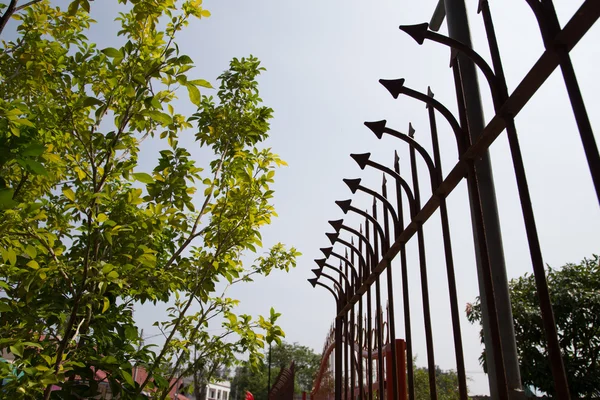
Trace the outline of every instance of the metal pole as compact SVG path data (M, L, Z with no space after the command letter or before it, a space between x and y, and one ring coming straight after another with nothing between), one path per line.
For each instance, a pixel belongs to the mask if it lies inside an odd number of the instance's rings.
M267 395L267 399L271 398L270 397L271 383L271 359L272 361L271 354L271 343L269 343L269 347L268 364L268 378Z
M343 325L342 317L337 316L335 322L335 353L334 358L335 366L334 364L335 378L335 400L341 400L342 398L342 355L343 351L342 346L342 323ZM338 314L341 310L341 300L338 309Z
M477 178L480 188L481 204L491 266L494 292L496 302L501 342L510 399L518 399L523 397L514 330L513 320L498 212L495 190L489 152L486 152L476 166ZM471 60L463 55L458 55L458 61L461 72L466 112L472 143L476 140L485 127L478 81L475 66ZM443 0L445 7L449 36L472 48L469 25L464 0ZM490 373L488 375L492 398L497 398L499 392L498 383L495 378L492 346L486 346L487 365ZM482 301L482 312L486 321L488 320L488 311L484 300L486 291L482 281L482 265L479 245L475 247L480 290ZM491 343L491 333L487 322L484 326L484 337L487 343ZM472 212L472 221L475 225L473 211L475 194L470 191L469 194ZM476 229L473 229L476 244L478 243Z

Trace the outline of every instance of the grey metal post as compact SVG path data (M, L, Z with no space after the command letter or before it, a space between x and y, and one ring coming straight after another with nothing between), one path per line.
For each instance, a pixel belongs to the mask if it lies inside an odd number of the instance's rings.
M489 257L493 275L493 281L501 338L501 342L510 399L524 399L518 361L512 313L498 212L495 190L489 152L487 152L477 164L477 175L481 190L481 203L489 251ZM470 59L462 55L457 55L461 72L467 118L472 141L476 140L485 126L478 81L475 65ZM464 0L440 0L432 20L432 29L437 30L441 24L446 13L449 36L472 48L469 25ZM485 298L486 294L482 279L479 247L475 245L482 311L482 318L485 340L489 343L490 333ZM497 398L498 389L494 371L493 352L490 346L486 346L486 355L491 397ZM469 200L473 201L471 193Z

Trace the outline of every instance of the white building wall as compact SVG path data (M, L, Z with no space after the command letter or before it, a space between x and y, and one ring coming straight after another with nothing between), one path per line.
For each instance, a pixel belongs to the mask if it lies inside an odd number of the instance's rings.
M226 381L219 381L221 382L212 383L208 384L206 392L206 396L207 396L205 400L229 400L230 396L230 382Z

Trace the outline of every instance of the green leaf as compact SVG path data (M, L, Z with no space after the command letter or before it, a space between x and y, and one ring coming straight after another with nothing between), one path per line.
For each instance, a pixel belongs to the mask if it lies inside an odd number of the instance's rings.
M181 64L193 64L193 60L188 56L187 55L183 55L178 58L178 63Z
M103 53L109 57L114 58L121 58L124 56L123 55L120 50L113 48L109 47L104 49L103 48L102 53Z
M97 214L96 220L100 223L102 223L108 220L108 216L106 214L102 213L101 212L98 216Z
M196 80L192 80L187 82L195 85L207 88L212 89L213 87L210 82L207 81L203 79L198 79Z
M203 17L210 17L211 15L211 13L207 10L203 9L202 11L201 9L200 15Z
M11 248L6 248L8 249L2 249L1 252L2 255L5 263L7 262L11 264L11 265L15 265L17 260L17 256L15 251Z
M30 256L30 258L34 259L37 255L37 249L33 246L29 244L28 244L25 250L25 253Z
M62 190L63 193L69 200L74 201L75 201L75 194L70 188L66 187L65 186Z
M110 302L108 298L104 297L103 300L103 304L102 313L104 313L110 306Z
M24 347L22 343L18 343L9 347L11 352L12 353L20 357L23 357L23 353Z
M0 189L0 209L6 209L11 208L17 205L18 204L17 202L13 200L14 190L15 189Z
M119 275L118 272L114 271L111 271L111 272L107 274L107 278L109 278L111 280L117 279Z
M26 156L37 157L44 153L44 152L46 148L43 144L37 143L35 143L30 145L20 153L22 156Z
M0 302L0 312L7 312L11 311L11 307L7 304L3 302Z
M135 384L130 373L124 370L121 370L121 374L127 383L131 386L135 386Z
M151 184L155 182L152 176L147 173L140 172L138 173L133 173L132 175L134 178L136 180L146 184Z
M29 159L25 159L27 160L23 160L24 162L34 174L39 175L48 176L48 172L42 164L37 161Z
M147 114L150 118L157 122L158 122L163 125L168 125L172 123L172 119L168 114L158 111L148 111Z
M74 16L77 12L79 8L80 4L80 0L73 0L69 5L68 9L68 13L70 16Z
M88 107L98 105L100 106L104 104L102 101L96 98L92 97L86 97L83 102L83 106L86 107Z
M194 105L198 106L200 105L201 97L199 89L194 85L192 84L187 84L186 86L188 90L189 96L191 101Z
M156 384L159 388L163 389L168 387L168 381L160 375L157 374L153 376Z

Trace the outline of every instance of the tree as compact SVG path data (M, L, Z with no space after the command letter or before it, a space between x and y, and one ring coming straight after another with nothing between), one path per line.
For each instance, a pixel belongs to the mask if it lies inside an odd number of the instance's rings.
M438 399L443 400L452 400L459 399L459 395L458 376L455 370L443 370L436 365L435 372L435 376ZM415 396L415 400L426 400L430 399L429 375L428 368L424 367L416 367L414 358L413 365Z
M595 255L590 259L586 258L578 264L567 264L559 269L548 268L547 280L553 305L554 316L567 377L573 398L600 398L600 256ZM510 289L518 353L523 383L536 388L550 395L554 395L554 384L550 367L534 277L528 273L521 277L510 281ZM481 308L479 298L475 303L467 305L467 317L471 323L481 323ZM482 353L480 360L485 370L485 359Z
M293 360L295 364L295 393L311 392L315 376L320 365L320 355L316 354L309 348L296 343L290 344L283 341L272 348L272 359L271 384L273 384L276 376L283 367L288 368ZM248 363L244 363L236 369L236 373L232 382L232 400L239 400L244 399L245 391L250 391L254 396L256 400L267 399L268 367L265 354L263 361L258 368L253 368Z
M241 353L248 353L250 364L259 364L266 336L280 338L284 333L274 320L234 314L237 301L226 296L229 286L252 281L253 275L268 275L274 269L289 270L299 253L278 243L248 266L241 260L262 246L260 231L276 214L271 204L274 170L285 163L261 144L267 137L273 110L261 104L256 78L264 69L255 57L235 59L219 78L218 102L199 91L213 87L207 81L190 76L194 61L179 52L175 38L191 19L209 17L200 0L120 0L129 10L119 14L120 30L114 38L115 47L100 49L84 36L92 21L88 0L74 0L66 11L43 0L22 4L12 0L1 15L0 33L10 16L17 20L16 39L1 44L0 52L0 348L15 355L14 365L0 363L0 380L7 378L2 395L13 399L94 397L98 388L96 371L103 370L114 394L137 399L144 393L163 400L180 377L191 373L199 359L230 363ZM157 350L143 344L133 318L133 304L172 302L167 319L156 324L165 336L165 345ZM194 130L197 146L205 149L204 170L196 164L189 150L178 143L180 135ZM161 151L155 167L145 172L138 163L145 158L140 143L151 140ZM186 97L198 110L192 115L178 114L176 99ZM130 373L134 365L143 365L150 374L142 383L134 382ZM222 316L224 320L220 334L209 334L209 324ZM226 283L224 291L216 291L220 282Z

